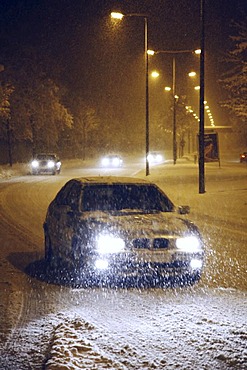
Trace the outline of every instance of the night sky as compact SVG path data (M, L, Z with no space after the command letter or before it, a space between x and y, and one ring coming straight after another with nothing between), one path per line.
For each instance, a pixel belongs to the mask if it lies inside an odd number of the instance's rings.
M142 18L126 18L120 23L114 24L110 18L110 11L116 10L126 13L143 13L148 15L148 36L149 48L156 50L195 49L200 47L200 0L183 0L179 1L163 0L127 0L123 1L101 0L0 0L0 18L1 22L0 41L0 59L7 52L18 58L22 47L31 46L37 49L42 57L50 56L54 63L53 67L57 76L68 88L75 89L91 104L95 104L103 109L110 105L118 117L129 124L144 120L145 108L145 76L143 52L144 48L144 22ZM247 2L243 0L205 0L205 32L206 68L205 82L206 96L217 125L224 125L228 115L217 104L224 98L224 92L217 81L225 68L222 58L231 45L229 37L233 32L231 20L237 21L242 18ZM150 97L161 105L164 93L161 87L171 83L171 56L157 55L150 60L150 69L158 68L161 74L160 79L156 86L150 81ZM177 57L177 94L189 94L186 90L189 85L184 76L192 69L199 71L199 60L190 54ZM6 60L0 60L2 64L6 65Z

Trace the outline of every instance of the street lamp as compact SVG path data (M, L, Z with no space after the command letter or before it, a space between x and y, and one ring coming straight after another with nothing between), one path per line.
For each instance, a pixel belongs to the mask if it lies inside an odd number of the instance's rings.
M155 70L154 71L153 70L151 74L152 78L154 78L154 79L159 77L159 72Z
M149 70L148 63L148 54L149 56L148 49L148 20L147 15L139 13L121 14L123 13L116 12L112 12L111 15L112 18L121 20L122 18L127 16L130 17L140 17L144 19L144 40L145 72L145 102L146 100L145 109L145 119L146 141L146 154L145 158L146 168L146 175L147 177L150 173L149 168L149 163L148 159L149 153L149 85L148 68Z
M159 50L155 51L151 50L148 50L148 54L151 55L162 53L165 54L169 54L173 55L172 64L172 84L173 104L173 162L175 166L177 159L177 152L176 131L176 106L177 102L176 87L176 61L175 54L193 53L198 55L201 54L201 49L197 49L195 50ZM192 76L196 76L194 71ZM170 91L169 90L165 88L166 91Z

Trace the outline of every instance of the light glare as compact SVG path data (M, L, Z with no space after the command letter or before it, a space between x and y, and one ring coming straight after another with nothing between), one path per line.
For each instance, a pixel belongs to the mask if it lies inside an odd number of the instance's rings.
M107 269L109 265L109 264L107 260L99 259L100 260L96 260L95 265L96 268L102 270Z

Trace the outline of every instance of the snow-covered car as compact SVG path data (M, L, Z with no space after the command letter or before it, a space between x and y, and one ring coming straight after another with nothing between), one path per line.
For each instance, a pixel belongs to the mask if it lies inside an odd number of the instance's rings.
M109 154L111 155L107 155L101 158L101 164L103 167L110 168L117 168L122 166L123 164L123 160L121 156L116 154Z
M202 238L198 229L185 215L190 212L188 206L175 207L173 203L157 185L145 180L126 177L100 177L94 177L71 179L63 186L49 206L44 224L45 248L45 258L50 268L60 271L74 271L77 278L88 285L116 283L146 285L153 286L162 284L170 286L192 284L199 280L203 269L204 249Z
M34 176L35 175L43 173L48 173L53 175L58 174L60 173L61 169L61 162L57 155L55 154L37 154L33 159L31 162L31 172Z
M162 154L158 152L149 152L148 156L147 158L149 163L151 164L155 164L162 163L164 159Z
M240 163L245 162L247 162L247 152L244 152L240 154Z

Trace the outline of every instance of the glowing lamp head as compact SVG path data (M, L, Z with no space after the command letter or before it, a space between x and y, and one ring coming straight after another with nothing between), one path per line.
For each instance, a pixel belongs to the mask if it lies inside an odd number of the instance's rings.
M111 18L121 20L124 16L122 13L118 12L111 12Z

